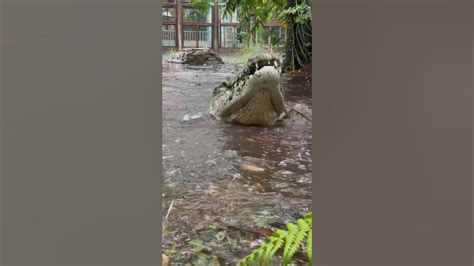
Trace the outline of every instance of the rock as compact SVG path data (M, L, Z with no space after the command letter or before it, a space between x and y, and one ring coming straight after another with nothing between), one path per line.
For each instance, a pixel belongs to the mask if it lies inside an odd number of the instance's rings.
M289 175L293 175L294 173L290 171L282 171L279 173L286 176Z
M169 264L169 260L168 256L167 256L164 254L162 254L162 266L168 266Z
M248 172L264 172L265 170L265 169L255 165L251 164L243 164L241 167L242 170Z
M197 114L191 115L187 114L184 116L183 117L183 121L188 121L197 119L202 117L202 113L200 112Z
M301 170L307 170L306 166L304 165L299 165L297 168Z
M243 156L242 158L246 163L255 164L263 165L266 161L267 160L262 159L249 156ZM262 154L263 157L266 154Z
M302 175L304 176L300 176L297 180L297 183L311 183L311 175L307 176L309 175Z
M213 160L209 160L205 162L207 165L212 166L217 166L217 162Z
M224 153L224 157L229 159L230 158L236 157L238 155L237 151L233 150L225 150Z
M190 119L197 119L201 117L202 117L202 113L200 111L199 113L194 115L190 116Z
M279 183L275 185L276 190L277 189L286 188L290 185L283 183Z
M253 241L249 244L249 248L253 249L254 248L258 247L265 243L265 241L261 239L256 239L258 240Z

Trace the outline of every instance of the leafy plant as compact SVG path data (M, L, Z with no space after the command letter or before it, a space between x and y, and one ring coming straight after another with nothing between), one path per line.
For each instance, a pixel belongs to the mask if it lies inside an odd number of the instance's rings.
M207 17L207 14L209 10L202 7L197 7L199 8L191 9L186 9L184 12L185 21L189 21L198 22L205 21Z
M296 1L287 2L290 3L285 10L283 10L279 16L279 20L285 22L288 26L288 39L286 45L286 57L283 63L285 70L294 70L303 66L311 61L312 55L311 49L312 43L311 6L308 0Z
M286 27L287 39L285 43L285 58L283 65L283 70L294 70L302 67L312 61L312 44L311 5L311 0L224 0L220 1L214 0L190 0L194 7L207 10L211 5L220 9L224 17L236 13L239 19L238 34L238 40L247 44L256 45L265 40L259 36L266 22L278 20ZM278 38L271 38L272 47L280 44Z
M279 29L273 28L271 30L267 30L263 31L262 38L267 45L269 39L271 46L277 46L282 44L283 42L279 35Z
M268 241L256 249L250 254L242 259L238 264L242 266L259 264L257 265L271 265L272 259L279 250L283 250L283 265L288 265L291 261L297 250L305 247L307 256L310 263L312 262L312 213L310 212L303 218L298 219L295 223L289 223L286 225L288 230L282 230L280 229L276 230L276 236L270 236ZM305 241L307 245L303 245Z
M204 248L203 245L203 241L201 240L195 239L197 240L191 240L190 243L192 247L192 251L196 253L197 253L201 252Z
M203 11L208 11L210 7L214 5L214 3L213 1L205 0L191 0L190 2L192 6Z
M171 257L177 253L177 251L178 253L177 248L176 244L172 245L171 247L164 250L164 254L169 257Z
M296 4L295 6L289 7L282 11L278 17L278 19L282 21L283 23L287 21L288 19L293 18L295 19L294 23L299 24L304 24L312 21L311 12L311 6L305 3L300 3L302 4Z
M245 40L247 42L254 44L258 43L257 36L259 30L263 29L264 23L271 21L275 14L278 14L284 7L286 3L286 0L225 0L222 4L222 9L224 17L231 14L236 10L238 15L241 29L241 31L245 31L249 34Z

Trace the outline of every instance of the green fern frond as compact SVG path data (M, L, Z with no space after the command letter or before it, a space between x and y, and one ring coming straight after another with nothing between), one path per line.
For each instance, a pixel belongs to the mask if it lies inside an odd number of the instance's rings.
M283 244L283 237L286 237L287 232L282 230L276 234L278 236L269 236L269 242L262 244L259 248L255 250L249 255L244 258L240 261L239 265L254 265L256 262L260 265L271 265L271 260L274 256L274 254L280 249Z
M304 219L311 227L312 223L312 213L308 213L304 218Z
M249 255L242 259L239 263L239 265L243 266L252 265L252 264L255 260L255 254L253 253Z
M307 254L310 265L312 265L312 231L311 229L308 233L306 249L307 249Z
M303 220L299 220L300 223L302 221L302 225L303 223L305 227L299 227L299 231L296 234L294 241L290 247L288 253L286 257L291 259L294 255L298 249L301 245L306 236L308 227L307 228L307 223ZM301 224L299 223L298 223L299 226Z
M284 240L282 239L278 239L275 243L272 250L271 249L270 255L270 259L274 256L279 249L283 246L284 242Z
M278 229L277 228L276 233L280 238L285 238L288 233L289 232L284 230Z
M306 241L306 245L307 255L310 265L312 265L312 214L310 211L304 218L309 227Z
M286 265L291 261L292 255L290 251L296 238L296 236L298 232L299 231L297 226L291 223L287 223L288 233L285 239L285 245L283 253L283 264Z
M297 222L298 227L300 231L302 231L307 232L310 228L309 223L304 219L298 219Z
M268 245L262 245L261 248L259 248L256 254L256 256L258 259L259 266L260 265L264 264L263 263L263 256L265 249Z
M271 251L272 251L274 247L273 242L272 245L267 245L265 249L264 253L262 257L262 264L265 265L270 265L272 257L271 255L270 257Z
M303 242L306 240L307 255L310 263L312 262L312 214L310 213L303 218L297 220L295 224L289 222L286 226L288 230L277 229L274 236L270 236L268 241L256 249L250 254L242 259L238 264L242 266L247 265L255 265L256 263L259 265L271 265L272 259L279 250L283 249L283 265L288 265L292 259L298 248L302 247Z

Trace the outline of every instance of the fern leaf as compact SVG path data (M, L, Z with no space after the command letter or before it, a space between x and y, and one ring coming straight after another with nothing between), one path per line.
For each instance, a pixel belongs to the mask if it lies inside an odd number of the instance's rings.
M262 264L265 265L270 265L270 264L272 257L270 254L274 247L274 245L271 241L265 248L265 249L262 260Z
M312 265L312 231L311 229L308 233L307 242L307 254L310 265Z
M301 247L306 238L306 249L309 262L312 264L312 213L310 212L303 218L297 220L296 224L290 223L287 224L287 230L276 229L276 235L269 237L268 241L256 249L250 254L239 261L239 265L243 266L259 264L260 265L270 265L272 259L275 255L277 251L283 247L283 265L288 265L296 252Z
M242 258L239 262L238 265L239 266L244 266L248 265L247 261L247 257Z
M258 250L255 250L250 254L239 261L239 266L254 265L256 259L255 256Z
M284 230L278 229L276 230L276 234L277 234L279 238L285 238L287 235L288 233L289 232Z
M307 221L303 219L298 219L297 222L298 227L300 231L308 232L310 229L310 227Z
M253 254L251 258L251 262L252 264L256 261L258 260L258 250L256 250Z
M279 239L282 237L279 237L271 236L270 235L269 240L270 243L275 242Z
M238 265L241 266L245 266L250 265L250 262L252 254L248 256L247 256L240 260Z
M265 265L271 265L271 261L275 254L282 246L284 242L284 238L287 234L287 232L282 230L277 231L277 236L270 236L269 239L269 243L267 244L272 244L267 246L264 255L264 261L263 261Z
M311 212L307 214L304 219L308 223L309 227L306 243L307 254L310 265L312 265L312 212Z
M292 256L290 254L291 247L293 246L293 242L295 241L296 236L298 232L298 228L295 224L289 223L287 224L288 232L288 233L286 237L285 238L285 245L283 255L283 264L286 265L290 262Z
M307 232L302 230L299 230L296 234L295 239L291 246L290 247L287 256L291 259L301 245L305 237Z
M284 243L284 239L277 239L275 243L272 250L271 251L269 255L271 259L272 258L278 250L282 247Z
M310 226L311 228L312 226L312 213L310 213L306 215L304 219Z
M256 256L257 262L258 260L259 265L261 265L263 261L263 254L265 250L265 246L267 245L262 245L262 247L261 245L257 251Z

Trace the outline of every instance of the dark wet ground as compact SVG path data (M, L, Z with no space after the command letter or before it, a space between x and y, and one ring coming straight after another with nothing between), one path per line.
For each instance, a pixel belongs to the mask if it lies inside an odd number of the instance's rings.
M300 115L294 114L281 125L267 128L261 127L246 127L214 120L208 113L209 102L213 89L234 71L239 70L239 65L230 63L221 66L196 68L163 62L163 151L164 201L163 212L166 217L163 226L164 230L163 247L164 253L169 256L171 265L234 265L237 261L248 253L271 233L268 229L281 226L302 216L311 209L311 122ZM310 79L302 76L294 77L282 75L282 82L286 103L289 108L298 103L311 108L311 92Z

